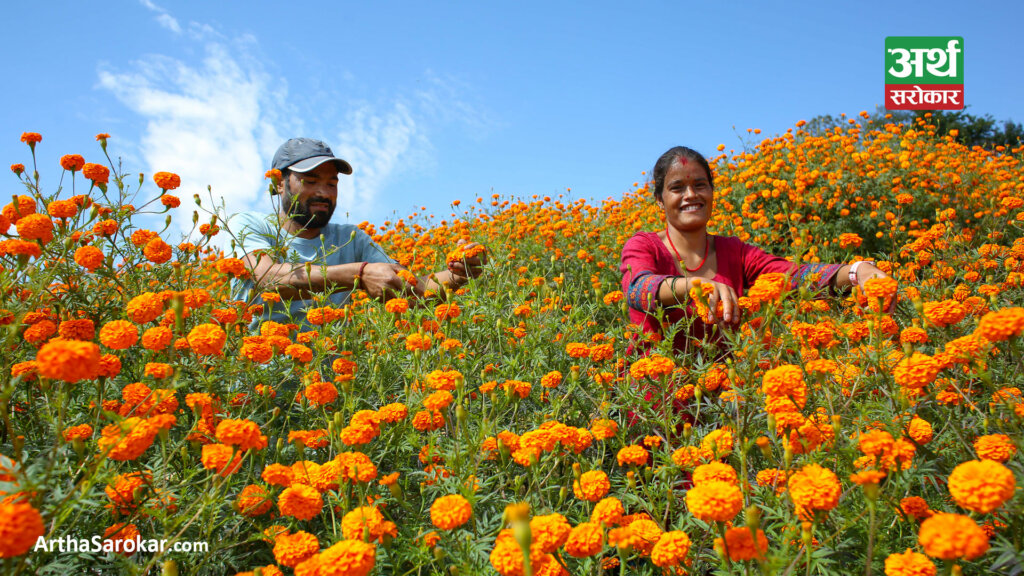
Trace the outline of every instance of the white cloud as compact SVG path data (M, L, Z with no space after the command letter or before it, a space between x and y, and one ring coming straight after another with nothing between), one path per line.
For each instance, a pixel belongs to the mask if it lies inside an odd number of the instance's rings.
M353 168L352 178L343 178L339 188L339 211L349 213L357 221L367 218L373 211L376 199L389 179L400 173L403 167L429 162L431 147L429 141L407 105L396 101L389 110L381 111L368 104L358 105L347 114L343 123L344 128L337 133L333 147L335 154L349 161Z
M207 185L212 187L213 196L219 203L221 198L228 213L249 209L268 207L263 176L266 160L273 152L267 143L280 141L275 129L277 110L283 107L285 88L273 86L261 68L245 64L231 55L225 46L214 43L207 46L206 55L200 66L192 67L171 58L156 56L137 62L133 72L99 71L100 86L110 91L130 109L147 120L140 143L140 152L150 172L171 171L181 175L183 185L178 193L184 202L177 219L183 233L192 227L186 208L195 192L205 199L204 206L209 207Z
M157 5L150 0L140 0L141 4L148 9L158 14L157 21L160 25L176 34L180 34L182 29L178 21L163 8Z

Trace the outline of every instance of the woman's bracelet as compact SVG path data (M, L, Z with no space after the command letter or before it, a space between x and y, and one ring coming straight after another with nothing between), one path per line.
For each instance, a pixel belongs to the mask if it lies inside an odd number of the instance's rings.
M866 263L869 264L874 265L873 261L860 260L862 261L857 261L852 264L849 271L849 277L851 285L855 287L859 285L858 281L857 270L861 265Z

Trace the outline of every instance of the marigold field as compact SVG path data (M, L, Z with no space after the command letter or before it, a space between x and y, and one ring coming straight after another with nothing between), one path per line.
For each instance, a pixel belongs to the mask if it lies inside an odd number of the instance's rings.
M357 292L350 306L310 310L311 330L267 322L250 330L259 307L231 299L230 282L247 271L231 254L232 232L207 199L177 198L178 175L124 173L114 160L116 140L100 134L95 150L64 156L59 166L34 166L41 135L25 132L26 149L5 189L15 195L0 214L0 336L3 346L0 388L0 573L11 574L519 575L594 574L1016 574L1024 571L1024 501L1017 495L1024 409L1021 333L1024 329L1024 148L967 149L922 120L910 126L868 124L862 117L818 136L796 128L711 160L716 173L714 234L734 235L798 262L873 259L893 277L848 296L822 297L769 278L743 297L744 324L725 335L731 354L720 355L706 342L685 357L673 355L666 337L645 358L626 352L636 334L628 323L618 263L621 246L636 231L662 228L662 214L642 181L620 198L595 204L566 197L478 198L437 217L422 215L360 227L420 276L460 257L460 238L487 244L491 260L482 276L445 298L377 301ZM205 553L134 551L120 544L135 538L208 543ZM36 550L38 538L102 539L116 545L108 552ZM183 242L170 219L195 223L191 243Z

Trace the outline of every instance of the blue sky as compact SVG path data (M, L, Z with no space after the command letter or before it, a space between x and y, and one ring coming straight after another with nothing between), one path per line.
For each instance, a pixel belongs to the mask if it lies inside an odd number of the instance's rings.
M449 202L497 193L506 196L556 195L571 187L571 196L601 199L621 195L672 145L686 144L710 155L719 143L739 149L749 127L774 135L814 115L869 112L882 102L886 35L958 35L964 37L965 100L971 112L1024 122L1020 96L1024 90L1018 30L1024 11L1016 3L910 2L862 2L848 6L825 2L587 2L300 2L290 3L127 0L116 2L18 2L8 6L2 43L8 66L0 149L6 163L29 162L28 149L18 141L23 130L43 133L38 155L44 186L57 186L60 155L80 152L89 162L102 160L93 135L111 133L110 149L130 172L174 171L182 176L182 199L211 186L230 211L269 208L263 175L278 144L298 134L324 139L355 167L354 176L344 179L336 221L381 221L425 207L440 219L450 214ZM185 202L177 219L190 225L190 204ZM20 191L10 175L8 194Z

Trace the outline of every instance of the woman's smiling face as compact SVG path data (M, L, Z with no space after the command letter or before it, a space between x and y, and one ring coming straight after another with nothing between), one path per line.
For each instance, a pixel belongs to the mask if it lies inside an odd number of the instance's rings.
M666 172L664 188L659 203L665 212L666 220L672 227L682 232L695 231L705 228L710 218L713 206L713 188L706 171L699 163L685 157L679 157Z

